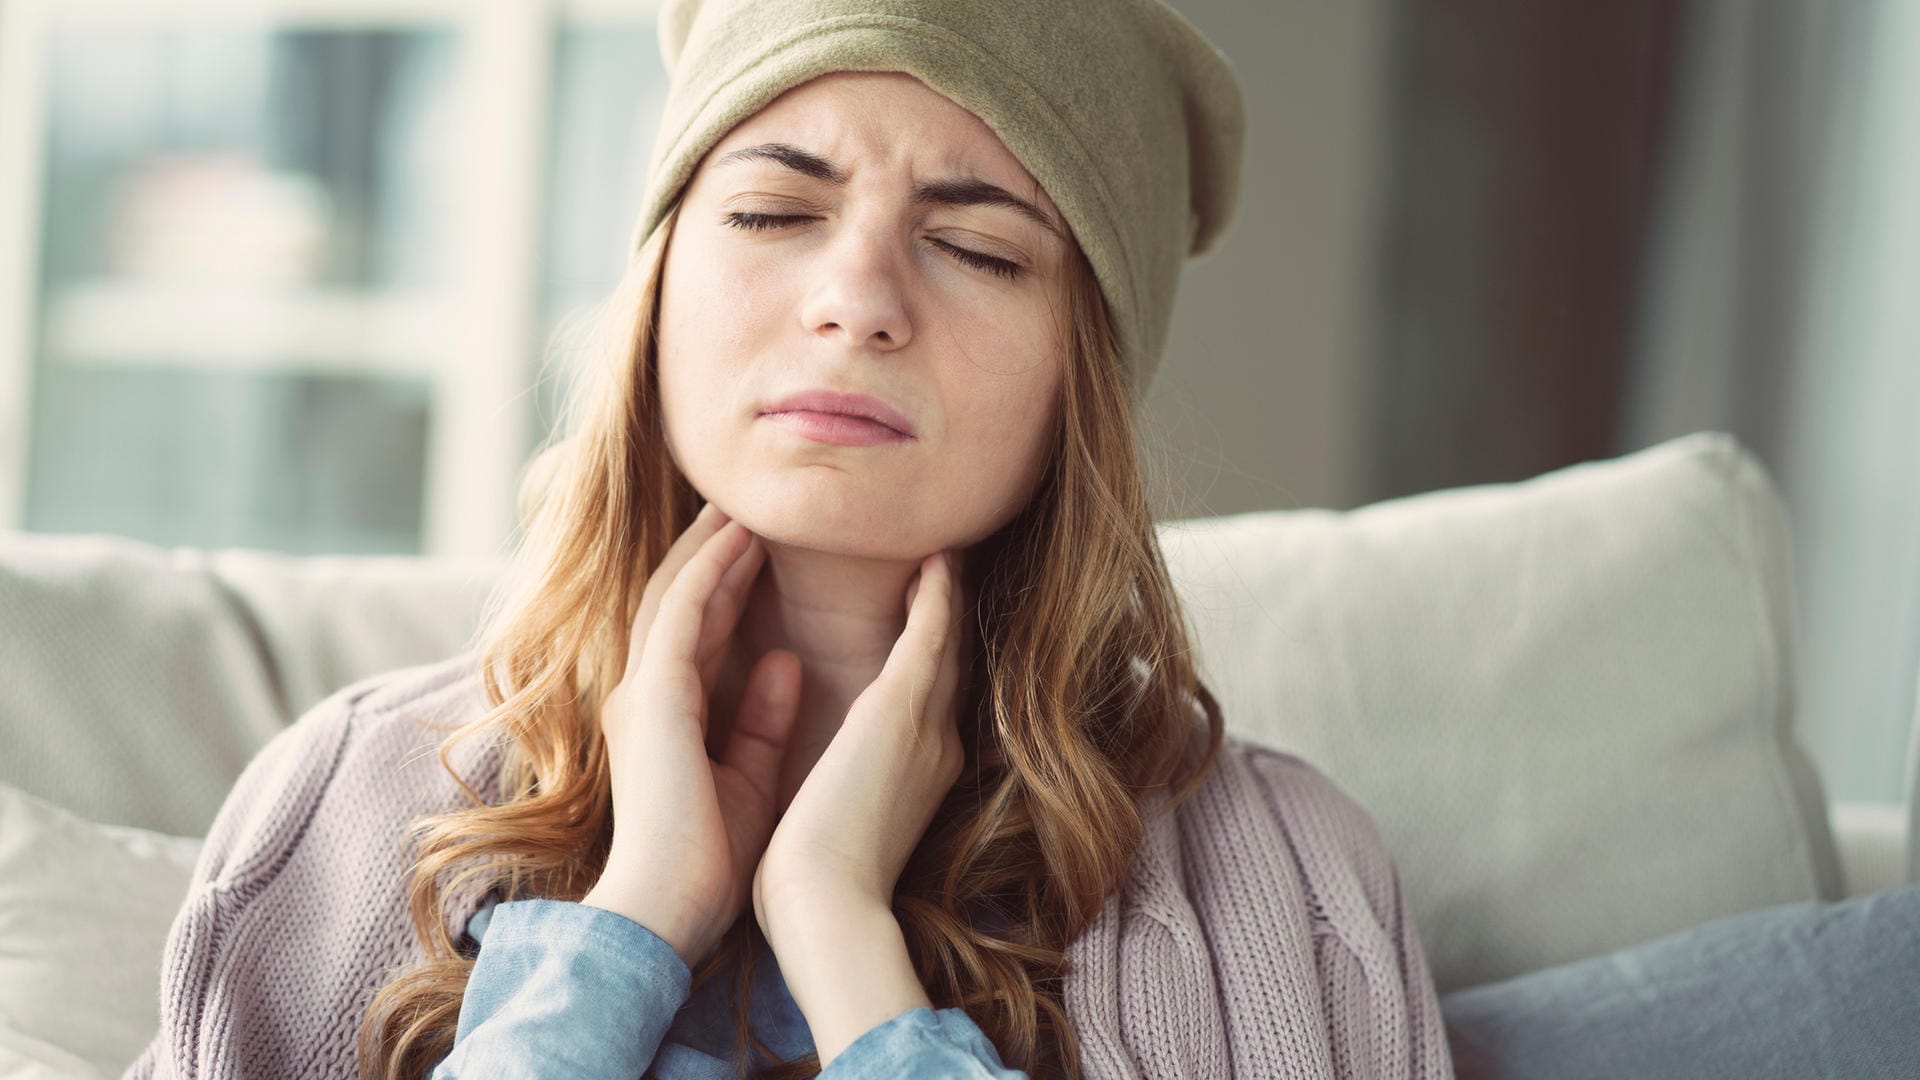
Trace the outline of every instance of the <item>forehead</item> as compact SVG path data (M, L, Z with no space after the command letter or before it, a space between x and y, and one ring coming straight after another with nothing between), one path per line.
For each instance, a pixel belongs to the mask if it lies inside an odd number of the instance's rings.
M904 72L831 72L790 88L734 127L708 152L701 170L733 150L773 140L798 145L830 159L856 175L869 165L885 170L901 168L916 176L970 175L1030 196L1050 210L1056 209L1042 188L987 124L975 114Z

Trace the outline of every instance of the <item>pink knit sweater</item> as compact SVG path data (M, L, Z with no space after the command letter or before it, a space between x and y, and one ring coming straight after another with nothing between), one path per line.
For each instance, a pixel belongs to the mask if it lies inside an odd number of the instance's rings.
M1452 1078L1436 992L1398 875L1368 813L1322 773L1296 756L1230 737L1202 792L1152 823L1127 882L1070 948L1065 997L1089 1077ZM335 692L273 738L246 767L212 825L187 897L171 929L161 973L160 1030L126 1077L355 1078L358 1021L379 985L418 956L406 912L404 827L419 815L467 804L434 755L443 730L484 710L475 657L469 654L371 677ZM496 801L500 746L467 739L450 756L456 769L489 802ZM456 941L483 896L449 895L445 920Z

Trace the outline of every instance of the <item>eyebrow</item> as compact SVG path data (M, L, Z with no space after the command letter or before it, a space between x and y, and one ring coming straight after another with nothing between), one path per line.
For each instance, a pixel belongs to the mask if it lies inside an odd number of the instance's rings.
M913 203L949 206L997 206L1010 209L1038 224L1063 242L1067 237L1054 219L1038 206L992 183L976 177L966 176L921 182L914 187ZM848 178L846 171L824 157L790 144L767 143L734 150L713 163L716 169L733 163L754 160L771 161L810 177L843 186Z

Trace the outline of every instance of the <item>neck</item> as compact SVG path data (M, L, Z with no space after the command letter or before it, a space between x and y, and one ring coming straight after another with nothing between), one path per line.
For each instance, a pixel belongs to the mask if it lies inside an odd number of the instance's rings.
M917 560L901 562L844 555L776 543L763 537L768 560L756 579L735 634L727 668L714 692L709 749L722 748L743 690L746 673L770 649L793 651L802 664L799 710L781 777L779 806L783 810L841 726L854 699L878 676L906 623L906 589L919 565Z

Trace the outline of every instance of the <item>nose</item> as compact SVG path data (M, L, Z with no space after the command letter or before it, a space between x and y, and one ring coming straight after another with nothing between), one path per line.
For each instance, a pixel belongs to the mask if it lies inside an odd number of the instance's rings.
M901 280L903 254L895 249L895 234L879 221L860 223L848 219L811 267L818 283L807 295L799 313L806 331L837 340L844 347L893 351L907 346L913 333Z

